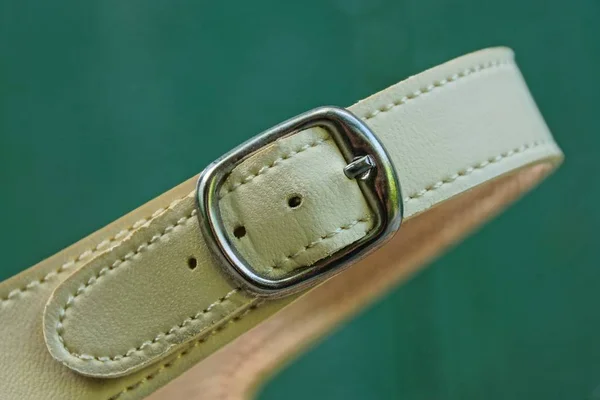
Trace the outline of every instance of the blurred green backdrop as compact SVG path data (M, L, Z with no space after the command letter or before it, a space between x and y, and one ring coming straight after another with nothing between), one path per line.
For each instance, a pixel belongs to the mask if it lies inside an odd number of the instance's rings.
M535 192L409 282L395 290L283 370L258 393L261 400L282 399L600 399L600 262L598 237L600 190L598 183L600 35L600 1L460 1L402 0L222 1L66 1L0 0L0 209L2 256L0 278L5 279L50 255L200 171L210 161L247 138L292 115L322 104L348 105L411 74L475 49L501 44L513 47L530 88L567 158L563 168Z

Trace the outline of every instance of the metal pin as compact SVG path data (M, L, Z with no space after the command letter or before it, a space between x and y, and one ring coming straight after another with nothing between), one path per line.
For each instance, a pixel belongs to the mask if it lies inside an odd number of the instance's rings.
M351 179L358 179L362 180L367 179L369 175L371 170L376 167L375 162L369 154L364 156L356 158L344 168L344 172L347 177Z

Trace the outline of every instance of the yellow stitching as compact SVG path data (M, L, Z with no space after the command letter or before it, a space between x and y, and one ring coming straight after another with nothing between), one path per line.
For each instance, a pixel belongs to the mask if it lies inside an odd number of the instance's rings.
M529 144L526 144L503 153L495 157L490 158L465 169L462 169L455 173L419 191L412 194L404 199L405 203L422 197L428 193L436 190L443 186L451 183L462 177L468 176L476 170L480 170L485 168L492 164L497 163L505 159L547 143L548 142L542 140L540 141L535 141Z
M230 325L239 321L251 312L255 310L264 303L256 303L251 306L245 311L239 315L233 318L226 323L217 327L195 342L180 353L170 361L163 364L155 370L144 377L135 383L124 388L119 392L107 399L110 400L115 400L126 393L135 390L143 384L151 380L161 373L165 370L171 368L177 361L191 353L192 350L207 341L211 337L227 328Z
M84 250L82 253L73 259L63 264L55 270L50 272L40 279L34 280L22 287L11 290L6 297L0 299L0 306L14 299L19 295L45 283L54 277L58 276L67 270L73 267L77 262L97 254L112 243L118 242L131 231L136 229L154 218L165 210L164 208L159 208L149 217L142 218L113 236L103 240L93 248ZM190 195L187 195L172 202L168 207L172 207Z
M161 340L165 340L182 329L187 325L201 318L217 306L228 300L232 296L241 290L241 288L235 288L226 294L192 317L187 318L179 324L175 325L167 331L157 334L155 338L144 342L139 346L135 348L132 348L122 355L110 356L94 356L86 354L79 354L73 353L67 348L63 338L59 335L59 339L67 351L73 356L81 359L87 361L95 360L100 362L119 361L130 357L136 352L141 351L145 348L154 344Z
M365 120L371 119L382 113L387 112L412 100L436 89L478 72L492 68L510 65L514 65L512 58L507 60L497 60L484 63L463 70L444 79L435 81L429 85L423 87L391 103L385 105L366 114L363 118Z
M278 269L283 267L282 264L290 260L292 260L311 248L324 241L332 238L344 231L351 229L359 223L368 221L373 217L367 216L355 220L332 231L326 234L321 236L317 239L311 242L307 245L303 247L296 252L291 255L287 256L278 262L274 264L271 268ZM369 233L370 229L369 231L365 232L365 235Z
M249 175L245 177L239 182L233 184L224 191L220 197L220 200L230 193L238 189L239 187L251 182L257 177L263 174L270 169L280 164L282 161L290 159L296 155L305 151L311 148L314 148L319 146L330 139L330 136L305 145L296 150L294 150L281 156L269 164L262 167L256 173Z
M158 334L153 340L142 343L139 347L127 351L125 355L118 355L113 357L105 356L94 356L86 354L78 354L69 350L62 335L64 331L64 323L67 314L67 310L74 305L75 299L98 281L101 277L110 272L115 270L124 264L124 262L130 259L149 248L149 246L171 233L175 227L182 225L194 218L197 210L193 209L187 216L179 218L174 225L169 225L159 234L153 235L150 240L138 246L135 252L130 252L125 255L108 266L101 269L84 284L79 287L74 295L70 295L63 308L59 310L59 316L56 325L56 330L59 342L70 355L86 361L94 360L104 362L120 360L131 356L132 354L173 333L177 330L178 325L174 326L166 335ZM239 289L235 289L216 301L208 307L206 312L209 312L214 306L223 302L233 295ZM184 326L188 323L185 319L180 325ZM205 314L201 312L200 316Z

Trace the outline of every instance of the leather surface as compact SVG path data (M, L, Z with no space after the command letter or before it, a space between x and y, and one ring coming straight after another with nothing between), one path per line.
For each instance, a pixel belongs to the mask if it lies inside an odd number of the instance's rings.
M309 265L365 236L374 225L375 218L366 201L356 181L346 178L343 171L346 163L335 143L323 128L314 128L277 141L244 162L231 174L221 191L220 207L229 238L246 260L262 275L276 278L296 269ZM233 232L236 226L244 226L247 233L244 237L236 238ZM300 206L293 208L288 205L288 199L294 196L301 198Z
M66 271L79 270L57 290L47 309L45 324L45 334L54 355L69 366L87 374L100 375L120 375L141 367L167 354L174 353L177 359L186 359L170 370L169 361L117 380L90 380L78 376L44 358L48 353L41 352L42 361L47 365L44 376L52 380L60 376L58 392L65 398L85 394L103 398L115 393L119 396L139 396L142 392L133 391L144 382L144 394L160 385L238 334L289 302L292 298L268 303L255 310L253 301L232 288L203 255L196 224L192 224L193 203L182 190L184 199L168 206L175 197L167 196L160 202L159 211L147 209L142 221L107 239L97 239L91 250L83 251L79 257L72 251L62 254L64 264L52 260L2 284L2 290L6 293L2 312L18 313L22 311L15 300L32 294L30 287L44 286L28 304L29 309L37 302L37 312L31 309L28 331L35 332L34 324L39 324L41 305ZM432 70L389 89L376 97L371 98L350 109L365 119L388 148L401 176L408 216L417 214L444 200L513 169L542 160L558 161L561 157L535 107L507 50L497 49L473 54ZM182 253L192 249L201 261L193 272L213 281L202 281L202 291L193 277L177 281L178 272L160 276L160 272L186 268ZM238 215L252 233L253 211L247 215L239 207L230 214L224 206L224 215ZM136 282L158 282L174 277L167 297L161 295L159 283L137 286ZM87 354L86 346L97 346L102 351L113 350L109 356L90 354L90 359L73 356ZM290 194L274 180L266 186L284 200ZM180 325L169 337L148 335L146 328L160 326L158 334ZM344 244L323 242L318 249L323 256ZM253 184L232 192L228 198L249 196L247 189L260 187ZM131 357L115 357L134 346L142 347L147 341L151 342ZM297 248L308 245L304 237L291 236L289 243ZM26 341L25 349L43 346L40 336ZM299 156L268 172L293 168ZM314 183L327 182L327 175L313 172ZM34 284L25 283L32 274L48 278L37 278ZM319 215L319 207L314 208L314 219L327 218ZM116 248L108 254L96 255L111 246ZM143 252L161 255L143 259ZM15 385L13 394L21 394L21 385ZM259 152L256 159L271 156ZM178 325L170 325L171 319L180 321ZM333 151L328 144L318 147ZM191 321L178 319L185 314ZM337 201L362 201L352 198ZM120 260L114 268L104 269ZM115 284L103 286L103 280ZM150 268L155 261L160 267ZM68 256L77 260L69 263ZM188 305L193 312L186 314Z

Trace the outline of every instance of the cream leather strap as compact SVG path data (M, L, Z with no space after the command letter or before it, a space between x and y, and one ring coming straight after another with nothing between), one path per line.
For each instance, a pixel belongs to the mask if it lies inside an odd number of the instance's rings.
M225 273L223 263L210 252L198 222L193 179L58 254L0 285L1 311L0 398L50 398L133 399L147 395L295 300L310 297L310 289L277 299L262 299ZM452 61L401 82L349 108L374 132L389 154L401 185L406 224L417 215L433 215L452 199L464 198L481 186L532 165L557 165L563 158L527 90L509 49L484 50ZM314 127L273 142L237 164L217 194L226 238L260 275L275 279L294 274L353 245L375 228L377 216L355 179L348 179L343 172L348 163L327 130ZM369 258L356 267L368 268ZM331 281L344 278L346 271ZM405 234L402 227L396 236ZM460 204L468 209L472 203Z

